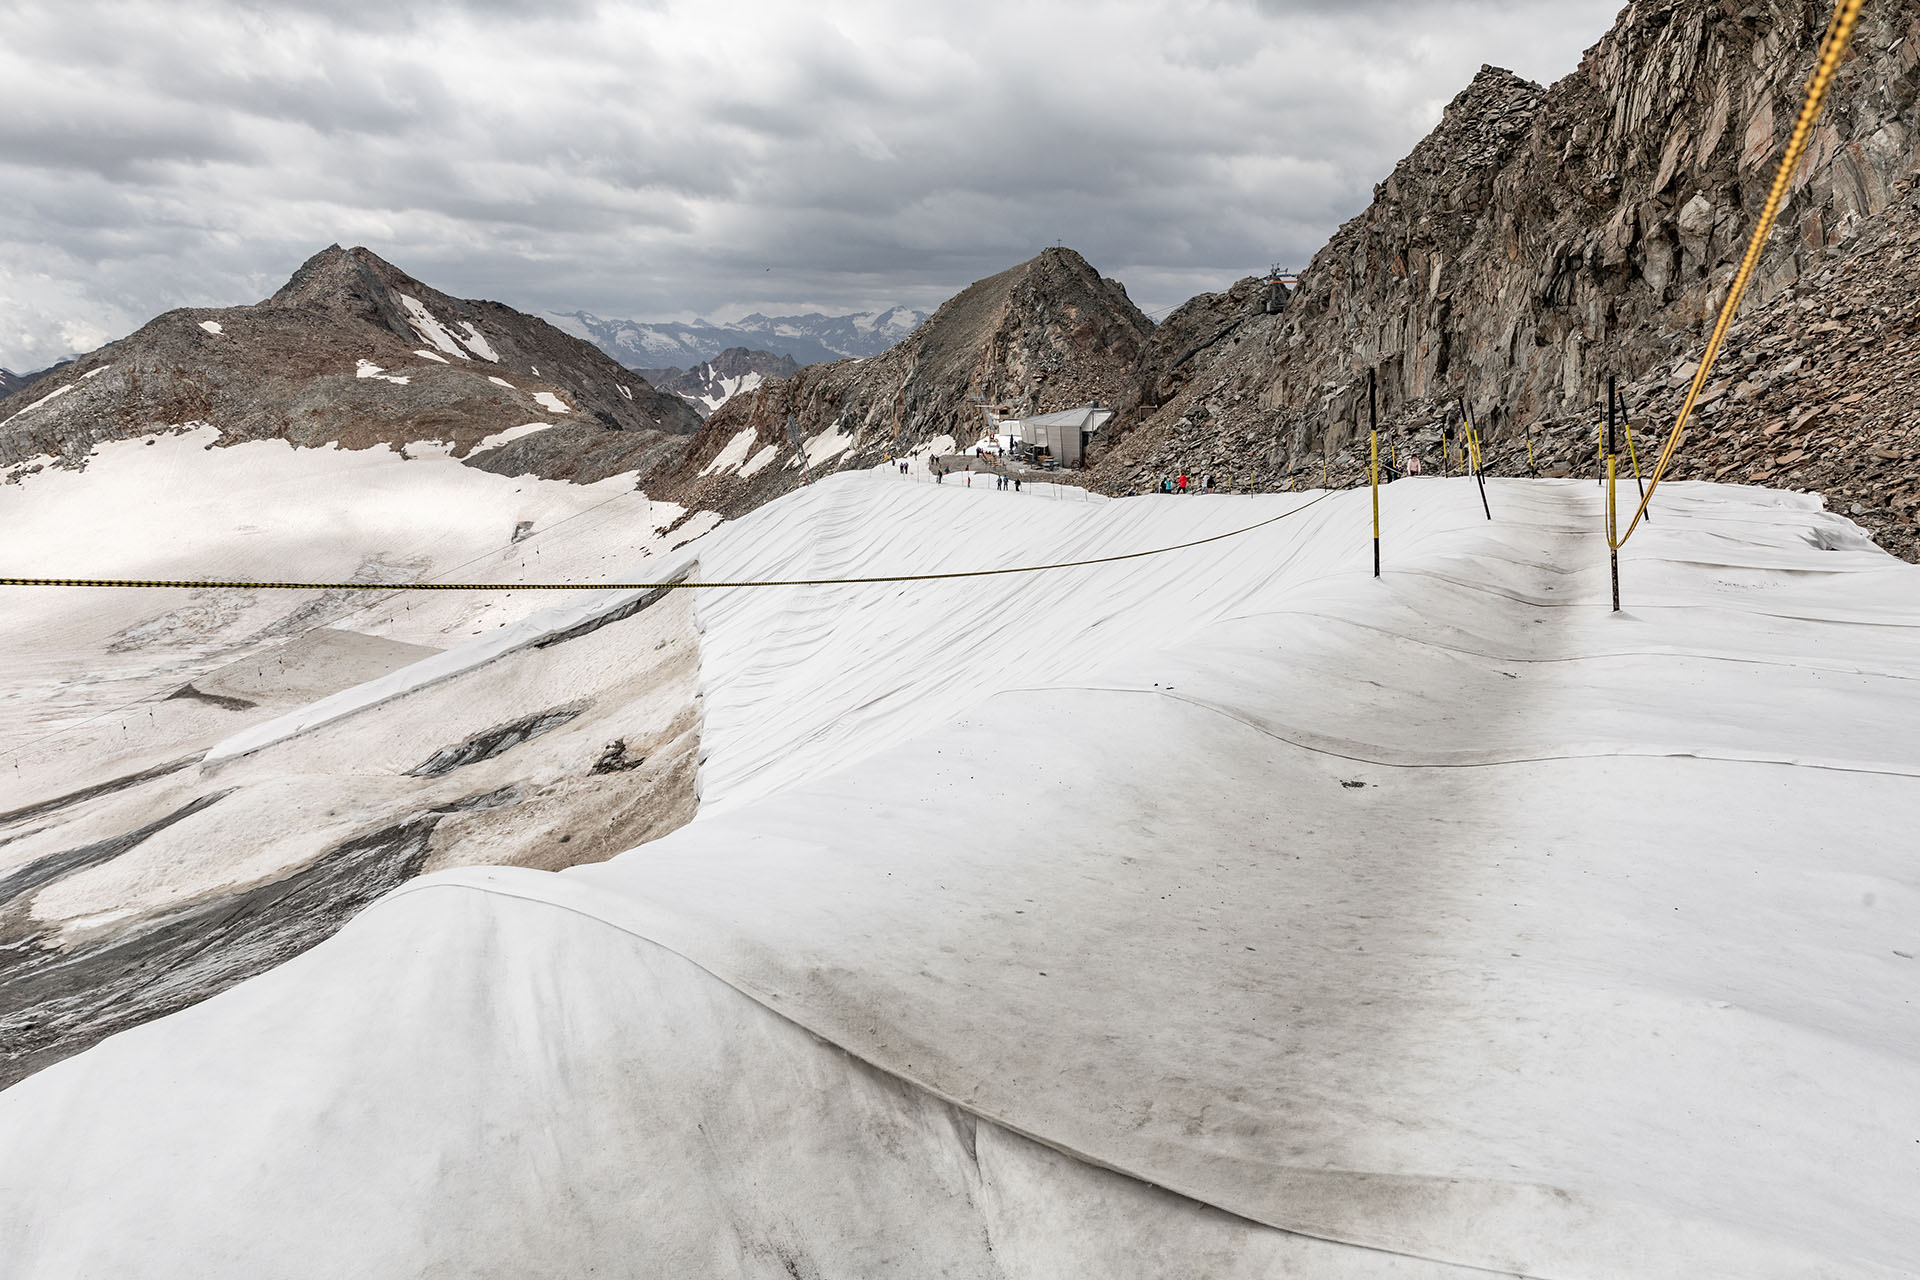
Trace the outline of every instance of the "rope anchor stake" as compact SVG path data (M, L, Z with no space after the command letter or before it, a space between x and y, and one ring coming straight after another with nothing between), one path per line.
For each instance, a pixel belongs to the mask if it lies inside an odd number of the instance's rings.
M1373 577L1378 578L1381 572L1380 506L1379 501L1379 452L1378 443L1376 373L1370 368L1369 374L1370 477L1372 496L1373 548Z
M1616 482L1617 462L1616 408L1619 403L1615 377L1611 372L1608 376L1608 412L1606 426L1606 494L1607 504L1605 532L1609 546L1612 590L1612 611L1618 613L1621 609L1617 528Z

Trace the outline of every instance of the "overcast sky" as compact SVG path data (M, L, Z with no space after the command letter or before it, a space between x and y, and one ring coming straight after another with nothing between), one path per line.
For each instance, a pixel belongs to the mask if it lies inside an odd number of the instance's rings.
M653 319L934 305L967 283L1064 241L1154 312L1270 265L1305 262L1486 61L1550 82L1609 26L1619 0L1018 0L698 0L453 0L439 4L386 0L0 0L0 365L24 371L129 332L163 309L257 302L327 243L364 244L444 291L542 309Z

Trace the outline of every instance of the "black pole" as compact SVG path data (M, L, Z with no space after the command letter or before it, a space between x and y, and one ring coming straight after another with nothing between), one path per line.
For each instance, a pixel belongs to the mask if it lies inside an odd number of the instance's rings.
M1381 570L1381 559L1379 520L1377 416L1377 387L1376 370L1369 368L1369 408L1370 444L1372 459L1373 517L1373 542L1374 576L1379 578Z
M1605 458L1599 455L1601 451L1597 449L1596 466L1596 483L1604 487L1606 481L1605 472ZM1600 395L1596 384L1596 398ZM1598 383L1598 376L1595 381Z
M1612 482L1616 467L1617 449L1616 432L1618 399L1615 375L1608 373L1607 463L1608 475L1607 497L1609 505L1608 533L1612 587L1612 608L1615 613L1621 611L1618 556L1615 534L1617 526L1617 516L1614 510L1614 486Z
M1617 425L1616 412L1618 401L1615 375L1609 373L1608 378L1608 397L1609 401L1607 431L1607 454L1611 457L1617 453L1617 442L1616 435Z
M1473 464L1486 517L1490 522L1491 514L1486 493L1484 474L1483 450L1479 446L1477 433L1473 427L1463 397L1458 397L1457 401L1462 415L1462 428L1469 452L1469 461Z

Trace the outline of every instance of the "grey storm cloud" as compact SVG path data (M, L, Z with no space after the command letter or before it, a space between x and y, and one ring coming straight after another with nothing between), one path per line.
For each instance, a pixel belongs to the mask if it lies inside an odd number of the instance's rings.
M0 340L0 365L26 369L123 334L168 307L256 302L326 243L364 243L442 289L523 307L658 319L935 304L959 288L1058 241L1078 248L1153 311L1276 262L1304 262L1487 61L1545 81L1567 73L1613 18L1617 0L924 0L912 5L849 0L467 1L398 5L388 0L0 0Z

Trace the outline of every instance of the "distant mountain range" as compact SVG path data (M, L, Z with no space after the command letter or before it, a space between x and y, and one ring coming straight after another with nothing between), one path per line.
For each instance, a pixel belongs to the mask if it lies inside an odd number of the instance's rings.
M756 313L727 325L698 319L691 322L647 322L597 317L587 312L549 313L545 318L557 327L596 346L619 362L633 369L692 368L733 348L746 348L790 358L800 365L877 355L900 342L927 319L926 313L894 306L882 312L829 316L818 313L771 317Z
M767 380L792 377L801 367L792 357L737 347L727 349L714 358L690 368L635 369L637 373L658 390L674 393L687 400L704 419L734 396L755 390Z
M21 374L0 367L0 399L9 396L23 389L39 378L59 367L57 364L47 369ZM59 363L69 363L71 359Z

